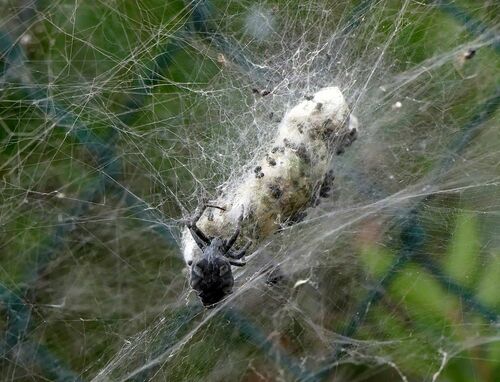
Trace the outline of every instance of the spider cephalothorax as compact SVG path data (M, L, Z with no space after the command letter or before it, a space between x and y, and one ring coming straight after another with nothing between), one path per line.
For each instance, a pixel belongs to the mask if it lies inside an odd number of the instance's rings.
M188 227L194 240L202 252L202 257L191 264L191 273L190 284L193 289L197 291L200 298L205 306L213 305L232 292L234 280L231 270L231 265L242 266L246 264L243 258L251 243L250 241L242 248L238 251L231 250L239 235L243 213L239 218L235 232L229 238L225 240L219 237L210 237L204 234L196 224L201 217L208 205L204 205L195 215L192 220L188 223Z

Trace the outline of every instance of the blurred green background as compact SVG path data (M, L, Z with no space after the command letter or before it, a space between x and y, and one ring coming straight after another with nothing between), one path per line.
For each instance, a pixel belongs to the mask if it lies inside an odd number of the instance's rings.
M138 1L0 1L0 381L82 380L257 381L291 380L380 381L385 380L500 381L500 348L498 318L500 307L499 173L499 3L494 1L338 1L191 2L142 0ZM331 82L343 82L345 93L360 120L360 136L337 170L337 192L321 211L336 212L338 221L356 218L355 209L372 211L323 246L305 267L284 265L285 281L273 289L257 284L218 311L204 311L189 290L179 246L179 220L196 206L201 195L213 196L236 164L243 165L268 133L253 128L252 120L262 121L272 111L279 115L296 100L305 82L313 89ZM320 220L290 233L300 240L317 240L313 230L341 223ZM378 211L370 207L401 192L409 202ZM265 22L272 23L269 33L260 41L248 24ZM273 100L256 99L252 88L274 87ZM298 65L317 51L319 58L306 70ZM425 183L450 191L425 194ZM295 279L315 280L301 288L292 287ZM334 53L324 53L319 42L328 40ZM287 237L270 245L280 249ZM404 106L399 112L394 102L401 99Z

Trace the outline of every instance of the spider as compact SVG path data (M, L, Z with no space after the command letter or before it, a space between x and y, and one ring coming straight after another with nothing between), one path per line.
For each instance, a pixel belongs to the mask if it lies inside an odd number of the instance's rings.
M223 208L204 204L187 224L187 225L194 240L203 253L202 257L194 263L191 261L187 264L191 266L190 285L198 294L202 301L203 305L210 306L215 304L232 292L234 280L231 270L231 265L238 266L243 266L247 263L242 259L245 255L252 242L250 241L243 247L237 251L231 249L240 234L243 211L238 220L236 229L232 235L226 240L219 237L210 237L204 234L196 224L208 207L217 208L223 210Z

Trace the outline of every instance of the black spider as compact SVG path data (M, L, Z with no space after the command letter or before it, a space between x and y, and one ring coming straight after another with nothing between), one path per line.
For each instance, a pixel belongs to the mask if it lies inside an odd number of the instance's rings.
M219 237L207 237L199 228L196 224L207 207L222 208L205 204L195 215L187 225L194 240L201 250L203 254L202 258L195 263L191 263L191 273L190 284L193 289L197 291L200 298L205 306L213 305L232 292L234 281L230 265L239 266L243 266L247 263L242 259L252 242L249 242L242 248L238 252L231 249L238 237L241 229L241 224L243 217L243 212L239 217L235 231L229 239L225 240Z

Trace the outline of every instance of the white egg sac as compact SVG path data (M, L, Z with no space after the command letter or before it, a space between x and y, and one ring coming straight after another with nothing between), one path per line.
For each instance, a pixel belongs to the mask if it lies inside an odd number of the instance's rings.
M211 203L225 209L207 209L197 225L207 236L229 237L235 230L238 217L243 213L242 230L239 245L251 239L254 247L281 227L292 224L300 219L306 209L315 205L319 198L327 193L333 180L331 170L333 158L340 153L356 139L357 129L357 119L350 115L350 110L339 88L327 86L298 104L286 113L278 128L274 142L270 144L266 154L254 168L235 182L227 186L219 198ZM187 228L183 232L182 249L186 263L202 254Z

